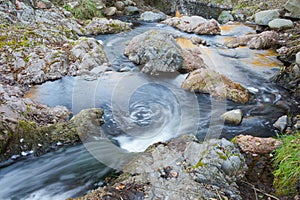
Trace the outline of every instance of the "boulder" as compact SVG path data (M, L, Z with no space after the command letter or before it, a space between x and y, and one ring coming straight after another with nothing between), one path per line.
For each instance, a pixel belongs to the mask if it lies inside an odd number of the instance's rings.
M84 28L84 33L88 35L110 34L114 33L118 33L123 31L130 30L132 25L131 23L121 22L123 21L110 19L109 20L105 18L93 18Z
M224 24L230 21L234 21L234 19L230 11L229 11L223 10L225 11L222 11L218 18L218 22L221 22L219 23Z
M156 13L149 11L145 11L147 12L142 13L140 17L140 18L142 21L151 22L158 22L166 19L166 15L163 13Z
M115 7L107 7L109 8L105 8L104 11L105 16L112 16L116 14L117 10L117 8Z
M236 38L224 43L224 45L230 48L235 48L241 46L247 46L252 49L266 49L277 46L279 42L278 41L279 36L277 32L273 31L266 31L259 34L244 35Z
M239 103L248 103L250 96L248 90L246 89L238 83L235 83L226 77L211 69L201 68L192 72L191 72L183 83L182 88L193 91L199 92L208 93L217 98L223 100L228 99L234 102Z
M95 197L102 199L109 194L111 198L129 199L143 199L147 200L154 199L204 199L241 199L236 182L245 176L244 174L247 169L243 155L235 148L233 144L225 139L213 139L201 143L193 136L186 135L173 139L166 143L158 143L150 146L145 152L140 154L131 160L123 169L123 174L116 180L114 185L98 189L80 199L94 199Z
M198 34L203 35L213 35L220 34L221 30L219 25L217 21L213 19L209 20L202 18L204 17L196 16L183 16L181 17L176 17L170 18L162 22L163 23L177 28L185 32Z
M300 19L300 0L288 0L284 6L284 7L289 13L286 14L286 16L297 19Z
M232 110L225 113L221 116L225 121L225 123L229 124L238 125L242 122L243 113L242 112L240 109L235 109L237 110Z
M248 135L239 135L233 139L234 143L235 143L238 145L242 152L256 154L266 154L270 153L278 148L282 144L281 141L278 140L273 138L265 138L255 137Z
M274 127L281 131L284 131L286 129L287 125L287 115L283 115L285 116L282 116L279 118L278 119L273 125Z
M268 23L268 26L272 29L280 29L278 30L293 28L294 26L293 22L291 20L285 19L274 19Z
M125 49L124 54L133 62L138 65L142 65L142 72L147 73L156 74L159 72L175 72L183 67L184 59L182 55L182 50L173 37L169 34L159 31L155 30L151 30L144 33L133 38L129 43Z
M138 8L134 6L126 6L125 9L125 14L128 15L132 15L139 14L140 10Z
M276 10L267 10L261 11L257 13L255 13L255 22L256 24L261 25L267 26L270 21L274 19L279 18L280 15L279 11L275 9Z

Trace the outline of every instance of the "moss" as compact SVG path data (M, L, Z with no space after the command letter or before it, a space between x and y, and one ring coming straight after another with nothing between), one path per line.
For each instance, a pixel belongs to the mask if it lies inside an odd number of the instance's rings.
M220 159L227 160L227 156L224 154L218 151L215 152L218 154L218 155Z
M300 179L300 134L296 133L295 135L286 135L281 138L283 143L283 144L280 148L276 150L276 154L274 160L273 159L275 169L273 173L274 175L274 186L278 195L289 195L294 196L298 193L299 195L299 189Z
M193 169L195 169L203 166L207 166L207 164L202 162L202 159L200 159L196 165L192 166Z

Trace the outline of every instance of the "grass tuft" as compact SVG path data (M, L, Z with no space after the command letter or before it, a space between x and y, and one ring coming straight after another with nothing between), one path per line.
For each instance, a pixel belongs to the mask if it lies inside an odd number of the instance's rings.
M292 195L290 196L296 195L299 191L300 178L300 135L298 131L295 135L286 135L282 136L283 145L278 149L276 151L276 155L274 159L274 163L275 169L273 173L274 175L274 186L278 195Z

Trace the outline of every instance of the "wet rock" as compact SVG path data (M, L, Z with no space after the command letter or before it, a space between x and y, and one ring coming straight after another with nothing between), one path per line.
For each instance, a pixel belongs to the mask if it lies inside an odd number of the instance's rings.
M132 15L139 14L140 10L138 8L134 6L126 6L125 9L125 14L128 15Z
M69 123L72 123L76 130L82 142L83 142L90 137L94 136L98 138L102 137L103 139L104 137L103 133L100 132L99 126L103 124L105 122L102 118L104 112L102 109L96 108L92 108L90 109L86 109L82 110L76 115L71 119Z
M278 45L278 33L277 33L274 31L266 31L259 34L254 34L241 36L234 39L228 42L224 43L224 45L230 48L235 48L241 46L247 46L252 49L267 49Z
M237 110L232 110L225 113L220 117L223 117L225 121L225 123L231 124L238 125L242 122L242 120L243 114L241 110L239 109L235 109Z
M124 53L129 59L136 64L143 65L142 72L147 73L155 74L161 72L175 72L183 67L183 62L184 60L182 54L182 50L173 37L169 34L154 30L151 30L135 37L131 40L126 48Z
M224 11L226 10L222 11L218 18L218 21L222 24L224 24L230 21L234 21L234 19L230 11Z
M106 16L112 16L116 14L117 10L117 8L115 7L107 7L109 8L105 8L104 13Z
M176 17L170 18L162 22L163 23L177 28L185 32L198 34L203 35L203 34L208 35L213 35L220 34L221 30L217 21L213 19L209 20L207 20L199 16L190 16L192 17L186 16L179 17L181 18Z
M92 35L107 34L117 33L131 29L132 24L130 23L123 22L119 20L115 20L103 18L93 18L84 28L84 33L88 35Z
M274 127L281 131L284 131L286 129L287 125L287 116L285 115L283 116L281 116L273 125Z
M145 152L138 155L123 168L123 174L117 179L112 187L118 190L118 194L111 192L110 194L120 195L122 198L126 197L123 188L127 185L133 186L138 185L141 191L140 198L147 199L153 199L154 197L160 199L201 199L218 198L241 199L239 191L235 181L241 179L246 169L243 156L239 152L232 143L224 139L218 140L214 139L201 143L198 142L194 136L183 135L177 138L173 139L166 143L158 143L150 146ZM103 198L106 193L107 187L101 188L93 192L82 198L84 199L96 197Z
M182 85L182 88L193 91L199 92L208 93L217 98L223 100L228 99L233 101L237 103L248 103L250 95L247 89L246 89L238 83L235 83L226 77L211 69L201 68L190 73Z
M272 29L280 29L278 30L293 28L294 26L293 22L291 20L283 19L274 19L268 23L268 26Z
M279 18L280 14L278 10L263 10L265 11L261 11L257 13L255 13L255 23L259 25L263 25L267 26L269 22L273 20L274 19Z
M241 151L254 154L266 154L270 153L278 148L282 144L281 141L277 140L273 138L265 138L255 137L248 135L239 135L233 139L234 141L234 143L238 144L238 145L241 150Z
M296 59L295 60L297 65L300 66L300 53L299 51L296 55Z
M142 21L151 22L158 22L166 19L166 15L163 13L156 13L149 11L142 13L140 18Z
M286 4L285 3L284 8L288 11L290 12L286 14L286 16L297 19L300 19L300 1L298 0L288 0Z

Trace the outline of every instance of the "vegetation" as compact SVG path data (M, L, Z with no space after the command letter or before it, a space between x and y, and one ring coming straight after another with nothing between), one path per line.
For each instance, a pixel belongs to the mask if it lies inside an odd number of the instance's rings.
M300 134L296 133L295 135L286 135L282 136L283 145L278 149L276 151L276 155L274 159L275 170L274 172L274 185L276 192L280 195L290 195L294 196L298 193L299 195L300 179Z
M78 6L72 7L68 5L65 5L64 7L66 10L71 12L75 18L81 19L85 20L94 18L95 17L103 17L102 12L99 10L94 2L90 1L81 0Z

